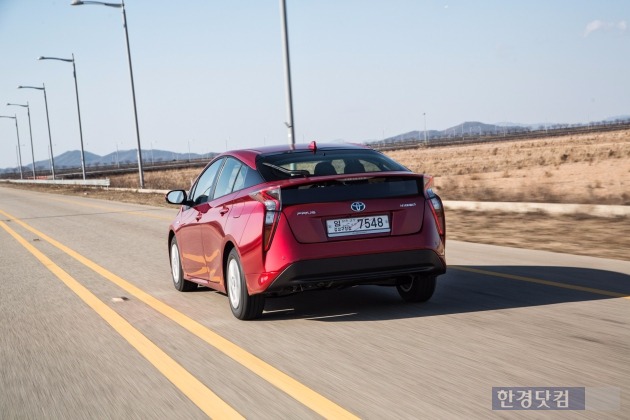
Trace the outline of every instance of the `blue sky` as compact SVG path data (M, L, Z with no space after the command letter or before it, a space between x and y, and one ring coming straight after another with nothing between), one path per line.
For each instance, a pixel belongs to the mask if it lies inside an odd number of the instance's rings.
M630 114L630 1L550 1L287 0L292 68L296 138L298 142L343 140L353 142L377 139L424 128L424 112L428 129L445 129L465 121L536 123L574 123ZM142 147L196 153L287 142L285 97L279 2L275 0L189 0L181 2L158 0L128 0L126 4ZM54 155L79 148L79 132L71 63L35 60L41 55L76 59L85 149L98 154L137 147L121 10L97 5L70 6L70 0L0 0L0 115L18 115L24 164L30 163L30 143L26 110L4 104L30 102L35 160L48 158L48 135L42 92L16 89L16 85L46 85ZM0 118L0 168L16 166L16 138L13 120Z

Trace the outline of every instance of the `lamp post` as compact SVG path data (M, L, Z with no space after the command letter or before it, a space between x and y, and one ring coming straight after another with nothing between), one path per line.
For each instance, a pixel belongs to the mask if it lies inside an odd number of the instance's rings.
M137 142L137 153L139 176L140 189L144 189L144 181L141 146L137 111L135 91L134 81L130 49L126 15L124 0L120 3L114 3L95 1L89 1L73 0L71 4L73 6L86 5L92 4L105 6L122 9L123 25L125 31L126 45L131 85L136 134Z
M154 160L154 150L153 141L150 142L151 146L151 165L153 166L155 165Z
M286 13L286 0L280 0L280 5L282 21L282 34L284 55L285 73L286 96L287 100L287 120L285 123L288 129L289 145L295 145L295 134L293 118L292 89L291 81L290 60L289 51L288 28Z
M424 139L425 147L427 144L427 137L426 120L426 113L423 113L424 121Z
M32 160L32 165L33 179L36 179L35 166L34 150L33 146L32 131L30 113L30 108L28 103L28 101L26 105L20 104L7 103L7 106L18 106L27 108L27 111L29 123L29 130L31 146Z
M48 57L40 56L37 60L54 60L66 62L71 62L73 66L73 74L75 86L76 100L77 104L77 108L79 127L80 140L81 152L81 164L83 180L87 179L86 178L85 162L84 153L84 145L82 131L82 127L80 109L79 100L79 96L77 80L75 61L74 55L73 53L71 59L60 58L54 57Z
M51 172L53 180L55 179L54 153L53 152L51 134L49 119L49 115L47 103L47 98L45 86L43 83L42 87L28 86L21 86L23 85L18 86L18 89L34 89L43 91L44 94L45 104L47 123L48 132L49 136L50 158Z
M20 179L23 179L22 163L21 154L21 150L19 137L19 133L17 120L17 116L15 115L13 116L0 116L0 118L11 118L15 120L16 131L17 139L18 161L19 165Z

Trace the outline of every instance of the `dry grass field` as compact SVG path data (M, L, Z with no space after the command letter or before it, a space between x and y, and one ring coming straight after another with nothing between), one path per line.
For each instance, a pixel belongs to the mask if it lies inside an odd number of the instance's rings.
M168 190L171 189L188 189L196 177L200 172L202 168L190 168L188 169L179 169L160 171L152 171L144 173L145 188L150 189ZM110 176L111 187L116 188L138 188L138 172L120 175Z
M630 205L630 130L531 140L394 151L387 154L415 171L433 174L439 195L446 200L538 202ZM552 216L544 214L484 214L479 212L449 211L447 215L448 237L459 240L630 260L630 221L627 217L615 218L595 218L584 214L561 216Z
M568 203L630 205L630 130L530 140L393 151L386 153L416 172L428 173L435 176L436 189L444 200L545 202ZM598 218L583 214L560 216L541 214L519 214L455 211L447 209L447 237L450 239L630 260L630 218ZM164 199L160 194L142 194L127 192L46 187L45 191L85 195L91 197L165 206ZM145 172L145 184L147 188L160 189L188 188L200 169ZM137 188L137 173L110 178L113 187Z
M540 202L630 205L630 130L620 131L531 140L394 151L387 153L414 171L434 174L437 188L445 200Z
M560 203L605 204L630 205L630 130L531 140L413 149L386 152L393 158L416 172L427 173L434 176L437 189L444 200L549 202ZM188 188L200 169L186 169L145 173L145 184L147 188L156 189ZM137 173L111 177L112 187L137 188Z

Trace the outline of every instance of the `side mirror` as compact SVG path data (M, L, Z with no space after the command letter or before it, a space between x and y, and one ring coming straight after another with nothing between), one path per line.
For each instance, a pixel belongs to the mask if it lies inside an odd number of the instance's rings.
M165 199L168 203L173 204L180 205L184 204L184 206L187 202L187 195L185 191L183 190L171 190L173 191L169 191L165 196Z

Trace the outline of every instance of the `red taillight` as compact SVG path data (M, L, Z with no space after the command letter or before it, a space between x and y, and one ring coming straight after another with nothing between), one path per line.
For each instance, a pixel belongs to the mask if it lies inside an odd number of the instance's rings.
M250 197L264 205L265 209L263 228L263 248L266 252L268 250L272 241L274 232L279 220L281 208L281 191L279 187L274 187L261 190L250 194Z
M434 219L435 219L438 232L443 242L445 241L445 215L443 205L440 197L436 195L432 189L433 185L433 177L426 175L425 174L424 179L425 196L429 203Z

